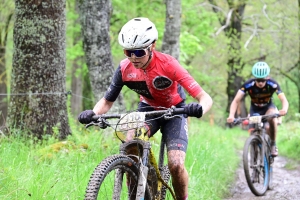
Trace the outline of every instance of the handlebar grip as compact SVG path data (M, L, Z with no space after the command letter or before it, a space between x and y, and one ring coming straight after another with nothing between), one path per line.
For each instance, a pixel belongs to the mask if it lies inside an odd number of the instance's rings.
M92 115L92 120L95 121L96 121L102 116L98 115L94 115L93 117Z
M175 114L185 114L184 109L185 108L175 108L173 112Z
M283 116L278 113L276 113L276 117L280 117Z

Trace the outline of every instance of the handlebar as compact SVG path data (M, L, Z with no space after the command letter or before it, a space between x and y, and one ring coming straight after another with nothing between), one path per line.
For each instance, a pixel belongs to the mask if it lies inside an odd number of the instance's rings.
M184 109L185 108L176 108L175 106L171 106L173 107L163 110L158 110L142 112L137 112L135 113L140 113L146 117L155 116L161 116L165 118L165 119L169 119L175 117L180 117L179 114L185 114ZM107 120L108 119L120 119L127 115L131 114L129 113L126 113L122 114L110 114L94 115L92 118L93 121L90 123L86 125L86 128L93 125L99 126L101 128L106 128L107 126L111 126ZM133 119L137 121L141 120L142 119L138 118L137 119Z
M244 118L235 118L233 122L234 126L235 125L239 124L246 120L250 120L249 121L253 120L255 124L256 123L265 122L269 119L272 118L277 118L283 116L278 113L275 114L265 115L256 115ZM258 120L254 118L258 118L256 117L261 117L260 121L257 121ZM254 121L255 119L256 121Z
M171 107L171 108L164 110L148 111L144 112L146 117L153 116L169 115L172 116L179 114L185 114L184 109L185 108L181 108ZM119 119L125 114L105 114L101 115L95 115L92 117L93 121L97 121L99 118L106 119L111 119L116 118L114 119Z

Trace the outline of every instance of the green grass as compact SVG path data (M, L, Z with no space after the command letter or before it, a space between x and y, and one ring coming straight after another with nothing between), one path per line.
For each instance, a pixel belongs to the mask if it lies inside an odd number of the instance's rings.
M277 142L276 141L279 150L279 154L283 156L284 156L300 161L300 156L299 158L300 150L300 125L299 121L297 122L292 122L284 123L278 127Z
M208 124L201 121L192 120L194 121L190 129L189 144L187 155L186 164L187 165L190 178L189 187L189 195L190 199L219 199L227 193L230 184L234 178L234 174L240 160L236 153L237 149L242 148L242 141L235 139L240 137L244 132L240 131L239 132L226 130L218 127L213 127Z
M117 153L120 142L107 130L103 131L96 128L90 128L86 131L83 126L79 126L72 124L73 135L69 137L67 141L60 142L52 138L45 140L40 144L34 144L34 140L25 140L19 137L0 137L0 199L19 200L27 199L36 200L45 199L49 200L53 199L58 200L70 199L72 200L83 199L86 186L92 172L99 162L106 156ZM239 162L241 158L237 156L236 151L242 149L246 137L248 133L238 128L230 129L225 129L215 126L211 126L203 121L194 119L191 122L189 129L189 143L186 160L186 165L189 175L189 199L197 199L213 200L222 199L228 192L230 184L234 181L234 174ZM279 131L288 130L285 134L280 133L281 137L278 143L281 152L289 152L300 146L294 143L299 140L299 128L293 128L282 125ZM154 150L159 148L159 133L152 139Z

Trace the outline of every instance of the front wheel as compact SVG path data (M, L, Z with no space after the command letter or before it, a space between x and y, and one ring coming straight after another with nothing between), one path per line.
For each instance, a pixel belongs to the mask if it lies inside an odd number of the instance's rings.
M244 171L247 182L249 187L253 194L257 195L255 196L260 196L264 195L268 188L270 178L269 169L269 165L268 160L264 153L263 157L262 154L262 143L260 139L256 136L252 135L246 141L244 146L243 155L243 159Z
M138 181L139 172L139 168L135 161L128 157L124 155L113 155L103 160L95 169L90 179L87 187L85 196L85 200L93 200L100 199L98 200L125 199L135 199ZM149 191L148 186L146 188L145 199L151 199Z
M269 169L269 184L268 189L271 190L272 190L274 186L273 183L273 166L274 158L271 154L271 142L270 138L268 134L265 134L265 142L266 146L265 151L268 159Z

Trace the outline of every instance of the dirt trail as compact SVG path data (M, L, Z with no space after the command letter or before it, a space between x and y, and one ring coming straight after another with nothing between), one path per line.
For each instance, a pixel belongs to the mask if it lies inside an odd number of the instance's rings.
M275 158L275 161L273 165L274 173L273 171L273 176L274 190L268 190L264 196L260 196L258 197L253 194L250 190L247 184L243 170L243 166L242 161L240 164L236 174L236 180L231 189L231 193L229 197L228 197L223 200L300 200L300 168L299 164L294 161L289 160L286 158L280 156ZM287 165L292 166L291 170L286 168Z

